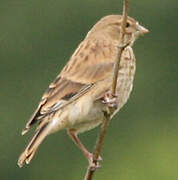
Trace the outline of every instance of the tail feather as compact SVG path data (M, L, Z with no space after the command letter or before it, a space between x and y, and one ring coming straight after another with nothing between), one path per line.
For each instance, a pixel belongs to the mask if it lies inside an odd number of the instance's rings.
M41 127L36 133L33 137L30 142L27 146L24 151L20 156L18 160L18 164L20 168L21 167L25 164L23 163L29 164L32 159L34 156L39 146L47 135L48 135L49 131L49 126L47 122L46 124Z

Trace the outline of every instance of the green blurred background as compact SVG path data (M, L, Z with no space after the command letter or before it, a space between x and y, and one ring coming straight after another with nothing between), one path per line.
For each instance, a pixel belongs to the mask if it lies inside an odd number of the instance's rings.
M1 86L0 97L0 179L7 180L40 180L78 180L83 179L87 165L87 162L80 151L68 137L65 130L50 136L45 140L31 164L21 169L16 165L19 154L21 153L32 133L30 133L22 138L20 134L22 129L36 107L39 100L42 94L64 65L79 43L83 39L90 28L102 17L109 14L118 14L122 12L122 1L120 0L44 0L0 0L0 82ZM102 167L96 174L94 179L99 180L178 180L178 174L178 61L177 57L178 53L178 4L177 0L135 0L130 2L130 10L129 14L135 18L143 25L149 29L150 33L139 39L134 46L137 62L137 70L134 85L134 90L128 103L111 122L105 141L102 153L103 160ZM80 136L90 150L93 148L99 128L95 129Z

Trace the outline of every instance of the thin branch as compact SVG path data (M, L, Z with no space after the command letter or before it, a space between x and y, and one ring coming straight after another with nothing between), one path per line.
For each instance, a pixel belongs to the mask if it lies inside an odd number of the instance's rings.
M116 58L115 63L113 74L112 92L112 94L116 94L116 89L118 74L119 66L122 52L124 49L126 45L124 47L124 41L125 29L127 20L128 12L128 0L124 0L123 9L123 18L121 26L121 31L120 35L121 43L120 47L118 47L118 53Z
M125 29L127 20L128 10L128 0L124 0L123 11L123 19L122 23L121 28L120 40L121 44L118 48L118 52L116 58L114 67L113 76L112 91L111 89L112 95L116 95L116 89L118 76L118 72L120 63L121 56L123 51L127 45L125 44L124 46L124 41ZM101 127L101 130L98 136L97 140L93 154L93 163L95 166L96 168L98 161L97 161L100 155L106 132L108 126L111 118L111 116L115 109L113 108L109 108L109 113L107 113L105 114L105 118L106 118ZM90 165L89 165L85 176L85 180L92 180L92 178L96 170L97 169Z

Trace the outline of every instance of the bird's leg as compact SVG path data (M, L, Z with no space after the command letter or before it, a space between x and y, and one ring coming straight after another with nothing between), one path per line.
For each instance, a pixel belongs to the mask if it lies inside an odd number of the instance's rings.
M112 93L108 91L109 92L106 92L102 98L102 101L105 105L106 103L109 107L114 108L112 107L117 108L118 103L117 100L117 95L113 95Z
M78 137L76 131L73 129L68 129L68 133L71 138L75 143L81 150L82 151L89 162L90 166L94 168L99 168L100 166L98 162L97 163L96 165L93 161L93 154L88 151L82 143ZM102 161L102 159L100 156L97 161Z

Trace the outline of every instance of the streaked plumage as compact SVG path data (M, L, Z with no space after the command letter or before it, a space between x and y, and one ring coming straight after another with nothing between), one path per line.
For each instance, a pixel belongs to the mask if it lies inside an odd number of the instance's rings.
M93 128L99 125L104 119L104 112L107 111L107 104L102 103L102 98L104 97L105 93L110 91L112 83L113 67L120 42L120 30L122 18L120 15L110 15L101 19L89 32L84 40L80 44L66 65L53 83L50 84L49 88L42 97L41 101L37 109L21 134L25 134L33 124L38 123L36 133L29 144L19 158L18 164L21 168L25 162L29 163L33 157L38 147L46 136L49 134L62 129L68 129L69 134L77 138L77 134ZM136 63L134 54L131 46L132 46L136 38L140 35L149 32L141 26L132 18L128 16L126 32L124 39L124 43L127 43L128 45L122 55L119 72L118 72L117 95L117 100L118 108L114 114L127 102L133 85ZM83 149L84 154L88 157L90 153ZM81 146L81 144L76 141L77 145Z

